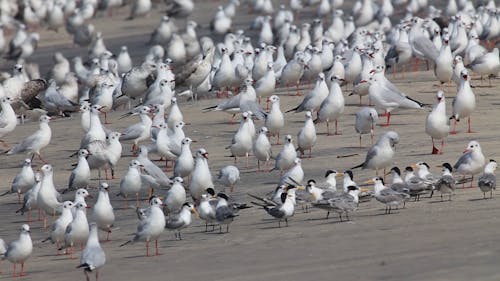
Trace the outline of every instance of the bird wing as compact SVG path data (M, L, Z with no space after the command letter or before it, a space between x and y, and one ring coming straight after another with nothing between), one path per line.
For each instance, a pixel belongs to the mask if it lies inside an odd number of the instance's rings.
M265 207L266 212L270 215L276 218L280 218L284 217L285 214L283 210L281 210L281 206L275 206L277 207L267 208Z
M122 133L120 137L120 140L130 140L138 138L142 133L144 128L143 129L142 123L137 123L126 128Z
M242 112L251 111L257 118L257 119L261 120L265 119L265 118L267 114L264 110L259 104L254 101L252 101L246 100L245 102L241 102L239 105L241 113Z
M34 133L33 135L29 136L26 138L20 143L10 150L8 154L12 154L27 151L25 150L31 149L33 145L38 139L38 133Z
M423 36L419 36L413 40L413 45L416 50L420 52L428 59L435 61L438 56L439 56L439 52L434 45L427 37Z
M457 169L462 165L466 165L471 161L471 157L470 153L465 153L458 159L453 168L456 169Z
M82 253L81 260L81 264L87 264L90 269L91 270L92 270L105 264L105 254L103 250L100 246L94 246L92 247L86 247Z

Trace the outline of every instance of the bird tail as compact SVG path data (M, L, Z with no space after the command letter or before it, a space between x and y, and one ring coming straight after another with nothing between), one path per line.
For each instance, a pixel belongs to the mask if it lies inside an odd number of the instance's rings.
M257 202L253 201L251 201L251 203L257 206L265 208L267 205Z
M122 247L133 242L134 241L130 240L126 242L118 246L121 247Z
M286 113L293 112L291 111L295 111L300 107L298 106L285 112Z
M408 96L406 96L406 98L416 103L421 107L430 106L429 104L425 104L412 98Z
M362 164L360 164L349 169L351 169L351 170L359 168L361 168L365 165L364 164L363 162Z
M210 111L216 108L217 108L218 105L214 105L216 106L212 106L205 108L201 109L204 111Z
M4 196L12 192L9 190L5 192L1 194L0 195L0 196Z

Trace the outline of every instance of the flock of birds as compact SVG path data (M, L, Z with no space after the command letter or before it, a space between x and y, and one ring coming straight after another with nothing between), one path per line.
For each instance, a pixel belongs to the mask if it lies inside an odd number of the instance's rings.
M385 205L387 214L412 198L419 201L421 195L439 192L450 200L457 184L474 183L474 176L480 174L476 185L490 197L496 186L496 161L486 159L477 141L471 141L455 164L441 163L442 175L431 175L428 163L420 162L401 170L395 166L386 174L385 169L391 167L400 135L395 131L386 131L373 143L374 133L381 111L388 119L382 126L390 126L391 111L429 107L404 93L385 76L387 68L404 73L413 58L416 69L420 69L419 60L425 61L441 85L434 104L425 122L425 131L432 141L432 154L442 154L446 137L456 133L457 121L468 119L467 132L471 132L471 115L476 109L475 89L470 83L472 74L491 79L500 71L499 51L495 46L500 34L500 10L493 1L449 0L443 10L428 4L428 0L361 0L348 11L343 0L292 0L278 7L270 0L231 0L218 8L210 23L210 36L198 37L199 23L189 19L197 5L191 0L167 0L165 6L146 0L28 0L18 1L0 0L0 51L6 59L16 61L11 73L1 73L0 102L0 138L7 155L22 153L29 154L5 195L16 194L22 206L16 213L27 214L27 224L22 225L19 239L9 244L0 239L0 255L13 263L15 277L17 264L21 265L20 275L24 275L24 263L32 255L33 245L30 235L31 211L43 212L45 228L48 217L57 215L47 240L72 257L76 247L82 247L79 269L83 267L87 280L106 263L105 253L100 245L99 230L104 231L108 241L115 224L115 214L110 200L108 180L116 179L115 169L122 156L122 141L131 141L134 158L128 162L128 170L120 179L118 196L134 199L138 222L136 234L121 246L141 241L146 242L146 254L150 256L150 242L155 242L155 255L159 253L158 239L165 229L175 231L175 238L182 239L181 230L192 224L192 214L196 214L209 226L227 231L240 210L255 206L261 207L280 224L293 216L298 205L316 207L348 219L361 203L373 198ZM316 124L325 123L327 135L331 135L330 124L335 124L334 134L339 134L338 121L344 114L346 94L368 97L370 106L359 107L354 124L362 147L362 135L370 134L372 144L363 163L343 172L327 170L323 184L310 179L305 185L301 158L310 157L318 138ZM183 133L184 119L179 102L209 97L227 97L223 102L203 109L204 112L221 111L241 116L240 124L227 148L236 162L221 169L214 182L225 189L217 193L208 162L208 151L201 147L193 154L190 146L194 141ZM148 53L140 63L134 65L126 45L116 55L107 49L102 35L92 23L92 19L129 4L131 8L128 20L148 15L156 4L167 9L150 37ZM42 151L52 142L50 119L68 116L78 111L84 133L74 155L78 160L63 191L55 190L53 167L43 158ZM69 60L60 52L54 52L52 67L43 80L37 63L31 60L41 36L35 30L40 28L57 31L64 28L72 36L74 45L88 46L88 53ZM276 189L265 196L250 194L251 204L238 202L230 196L240 179L237 159L245 156L247 169L250 155L256 157L258 171L281 171ZM295 138L286 134L281 152L273 154L271 136L280 144L287 112L305 112L305 122ZM296 107L283 113L276 90L279 86L290 87L291 94L300 95L300 85L314 84ZM122 119L138 115L139 121L120 132L109 129L107 113L125 109ZM10 146L4 138L14 135L26 118L39 120L39 130ZM99 182L97 201L91 207L87 204L92 170L97 170ZM378 176L360 185L354 182L353 169L374 169ZM256 14L248 30L234 28L233 21L238 14L249 12ZM456 82L451 115L447 115L445 93ZM149 153L159 155L172 173L168 174L148 157ZM149 190L149 207L140 208L140 194ZM44 163L39 173L31 169L35 156ZM63 195L75 192L74 200L63 201ZM337 188L337 177L343 177L343 188ZM391 185L384 182L385 175L392 175ZM168 190L165 196L157 196L157 190ZM254 121L263 123L257 132ZM373 183L373 190L360 187ZM464 176L458 182L455 173Z

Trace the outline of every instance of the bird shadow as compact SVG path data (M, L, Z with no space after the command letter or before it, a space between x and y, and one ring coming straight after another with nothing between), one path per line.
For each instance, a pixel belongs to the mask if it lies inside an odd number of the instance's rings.
M452 200L442 200L444 201L439 200L435 200L433 201L429 201L426 203L431 204L443 203L452 202Z
M467 200L471 202L478 201L484 201L492 199L495 199L493 198L475 198Z

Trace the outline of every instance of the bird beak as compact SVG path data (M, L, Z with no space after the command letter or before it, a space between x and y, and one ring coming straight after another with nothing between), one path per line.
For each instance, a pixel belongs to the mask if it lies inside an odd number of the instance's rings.
M440 168L444 167L442 165L437 165L436 167Z
M194 214L199 217L199 214L197 210L195 210L197 209L193 207L191 210L191 213Z
M90 194L89 193L87 197L93 199L94 197Z
M360 83L358 84L365 83L367 82L367 80L362 80L358 82Z
M204 158L206 158L208 161L208 153L203 153L205 154L202 154Z
M463 152L463 154L468 153L471 151L469 149L465 149Z
M299 190L304 190L307 189L303 186L297 186L296 189Z
M159 199L163 201L164 199L164 197L162 196L158 196Z
M365 193L370 191L370 189L360 189L361 194L362 193Z
M106 106L101 106L98 110L98 111L103 112L103 111Z
M340 177L344 176L344 173L337 173L336 177Z
M392 173L390 171L386 173L385 172L384 176L390 175Z
M369 73L372 74L375 72L375 69L372 69L372 71L371 69Z
M366 181L365 180L364 184L374 184L374 181L371 179Z
M411 164L413 165L409 165L414 169L418 168L417 167L417 165L415 164Z

